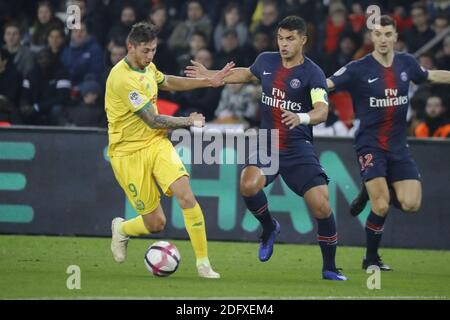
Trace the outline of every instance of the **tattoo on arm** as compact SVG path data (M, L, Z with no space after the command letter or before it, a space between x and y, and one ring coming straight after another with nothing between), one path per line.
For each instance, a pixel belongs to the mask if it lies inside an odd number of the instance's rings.
M191 125L190 118L186 117L175 117L164 115L160 115L155 113L152 107L149 108L145 107L143 108L145 109L137 113L137 114L147 125L153 129L174 129L179 128L186 127Z

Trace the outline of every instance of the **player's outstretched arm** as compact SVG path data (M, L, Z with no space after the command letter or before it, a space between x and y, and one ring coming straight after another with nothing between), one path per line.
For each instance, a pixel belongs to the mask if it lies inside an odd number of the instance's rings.
M207 87L219 87L224 85L224 78L230 74L231 70L234 66L234 62L229 62L219 71L213 74L202 77L196 78L182 77L169 75L165 76L165 80L158 87L159 89L167 91L184 91Z
M433 83L450 84L450 71L442 70L429 70L428 73L428 80Z
M249 68L244 68L240 67L231 69L229 74L224 78L224 82L228 84L235 83L245 83L254 81L258 80L251 72ZM215 70L209 70L204 66L200 63L193 60L191 60L192 65L186 67L185 72L186 76L190 78L197 78L212 77L220 71Z
M154 129L174 129L186 127L191 126L199 127L203 127L205 123L205 119L203 115L195 112L191 113L189 117L175 117L164 115L160 115L155 113L154 109L152 107L146 108L136 114L151 128Z

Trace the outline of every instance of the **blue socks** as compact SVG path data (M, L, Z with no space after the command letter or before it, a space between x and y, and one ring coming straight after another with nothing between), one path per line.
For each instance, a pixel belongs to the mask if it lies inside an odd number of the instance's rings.
M261 224L263 228L263 236L266 235L268 236L275 229L275 225L268 209L268 202L265 194L263 190L260 190L256 195L249 197L242 196L245 202L248 209L252 212L255 217Z
M384 228L385 217L378 216L373 212L371 211L367 219L365 228L366 232L367 247L366 250L366 259L371 260L376 260L378 257L378 250Z
M335 260L337 243L337 239L336 224L332 213L328 218L320 219L316 218L318 226L317 240L320 246L323 258L323 271L327 270L332 271L336 270Z

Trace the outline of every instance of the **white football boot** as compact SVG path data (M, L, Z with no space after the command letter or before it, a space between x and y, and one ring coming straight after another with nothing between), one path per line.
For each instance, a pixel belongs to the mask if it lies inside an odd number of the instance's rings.
M197 266L198 274L201 277L205 278L218 279L220 278L220 274L216 272L212 269L211 265L202 263Z
M127 248L129 237L122 235L119 231L119 226L125 219L118 217L112 220L112 227L111 225L112 234L111 249L115 262L122 263L126 258L127 252Z

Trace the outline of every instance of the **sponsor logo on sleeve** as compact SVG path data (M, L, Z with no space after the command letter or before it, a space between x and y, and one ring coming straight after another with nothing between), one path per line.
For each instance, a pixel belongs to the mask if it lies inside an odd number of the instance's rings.
M131 103L134 107L134 108L138 108L143 102L143 100L141 96L140 96L138 92L134 91L133 91L128 94L128 97Z

